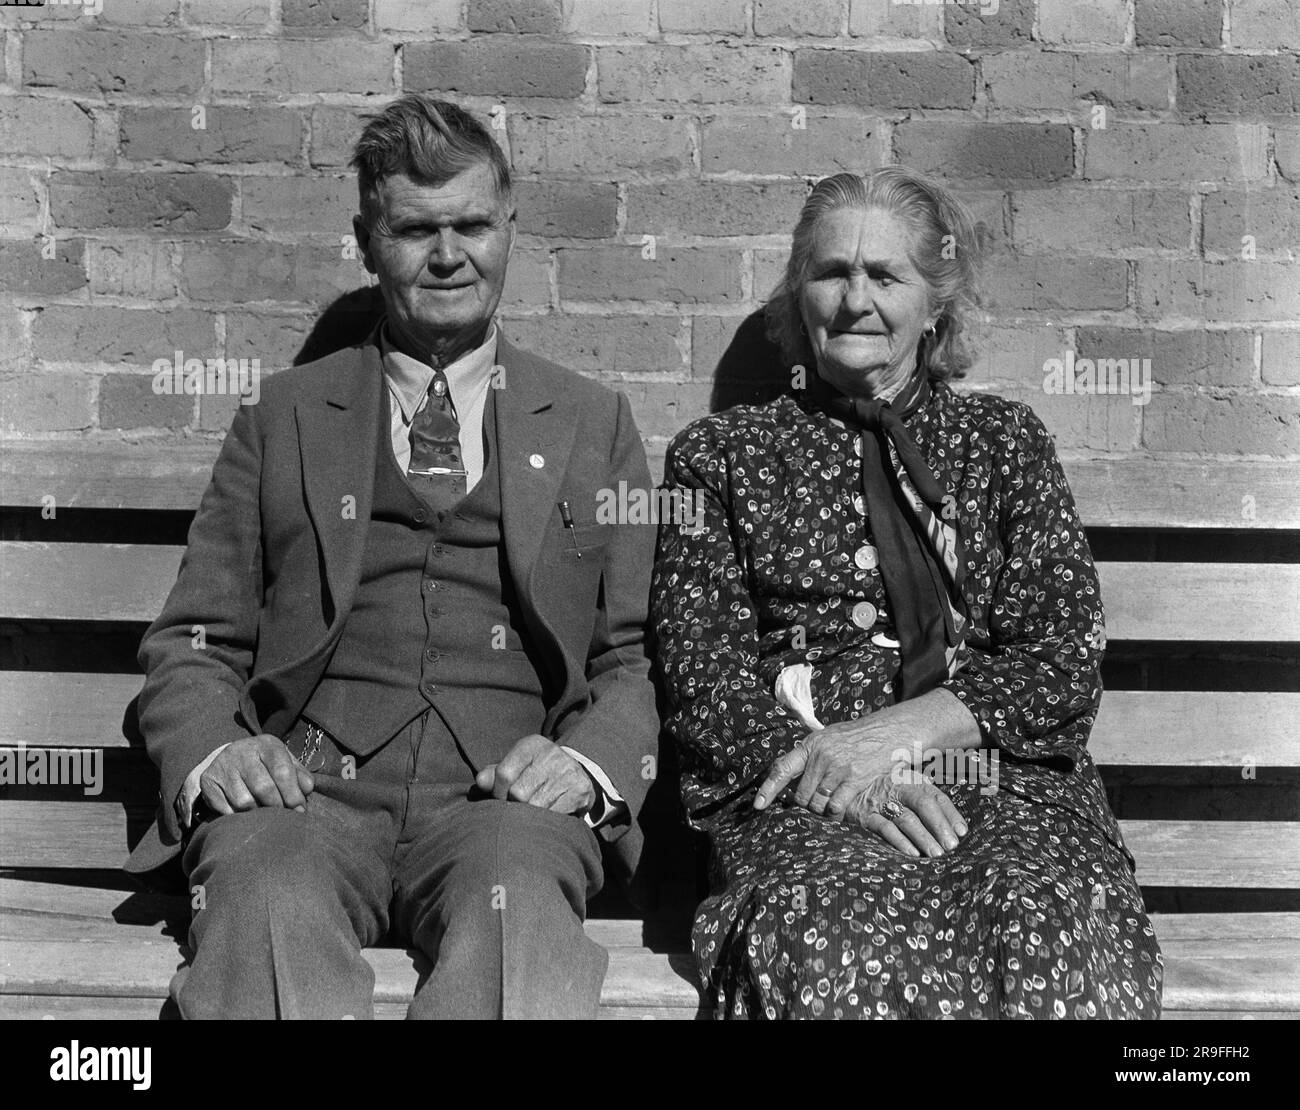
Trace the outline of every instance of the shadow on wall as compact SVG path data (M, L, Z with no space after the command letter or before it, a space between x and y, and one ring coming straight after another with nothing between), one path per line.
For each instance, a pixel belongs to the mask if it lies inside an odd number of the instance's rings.
M716 412L741 404L764 404L791 391L791 374L777 348L765 335L765 323L761 309L742 320L713 372L709 411ZM378 286L357 288L339 297L322 312L292 362L297 365L315 361L335 352L363 343L385 311ZM563 363L562 352L555 355Z

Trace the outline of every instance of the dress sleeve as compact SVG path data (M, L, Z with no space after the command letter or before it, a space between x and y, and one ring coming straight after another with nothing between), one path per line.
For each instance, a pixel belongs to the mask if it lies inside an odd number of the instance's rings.
M1019 759L1050 763L1070 771L1083 752L1101 697L1100 664L1105 645L1104 620L1098 579L1088 543L1050 435L1028 406L1017 406L1021 418L1003 465L1002 496L995 501L996 525L1004 560L994 580L985 638L972 629L969 660L962 670L941 684L960 698L974 716L986 742Z
M651 613L665 698L666 727L677 745L683 776L682 796L692 819L732 801L756 786L773 762L810 731L779 702L758 676L759 644L757 612L746 583L745 554L738 541L745 527L730 499L725 454L695 425L681 434L669 449L664 483L688 510L685 524L661 518L658 553L652 588Z

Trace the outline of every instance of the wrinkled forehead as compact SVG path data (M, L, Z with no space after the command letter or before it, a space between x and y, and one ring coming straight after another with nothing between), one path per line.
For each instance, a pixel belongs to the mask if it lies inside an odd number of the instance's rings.
M503 214L509 202L498 189L490 167L485 163L470 168L438 183L415 178L401 172L384 176L376 181L373 200L377 211L387 219L412 218L452 220L493 219Z
M918 244L912 230L898 214L878 207L864 208L836 208L821 215L813 225L809 237L808 261L810 265L840 263L855 268L914 268L912 260Z

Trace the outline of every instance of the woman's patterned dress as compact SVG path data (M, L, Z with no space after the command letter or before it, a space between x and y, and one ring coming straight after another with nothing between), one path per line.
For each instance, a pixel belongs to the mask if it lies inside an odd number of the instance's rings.
M651 603L672 731L680 754L686 812L711 843L711 893L697 912L692 943L701 978L721 1017L1159 1017L1163 965L1124 843L1085 745L1100 701L1099 664L1106 644L1098 582L1087 542L1050 437L1028 406L989 395L959 394L939 383L907 425L941 483L956 495L966 562L970 661L944 685L969 708L984 737L985 782L943 785L970 827L958 848L936 859L906 857L873 834L782 801L756 813L751 802L770 765L809 730L772 695L775 677L787 664L811 663L815 715L826 725L889 707L899 667L880 570L857 552L874 541L861 497L857 436L827 416L805 392L703 418L680 433L670 447L665 484L703 502L698 525L663 524Z

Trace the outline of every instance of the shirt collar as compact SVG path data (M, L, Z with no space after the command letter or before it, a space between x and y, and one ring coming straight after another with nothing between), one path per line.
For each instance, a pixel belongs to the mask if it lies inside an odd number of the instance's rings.
M380 350L385 376L392 393L399 403L405 422L409 424L426 395L435 373L433 366L400 351L389 341L386 322L379 329ZM443 368L454 408L462 412L467 409L469 400L489 383L496 360L498 330L493 322L483 343Z

